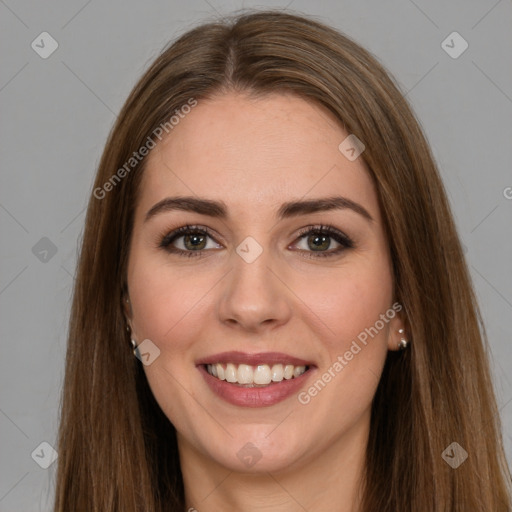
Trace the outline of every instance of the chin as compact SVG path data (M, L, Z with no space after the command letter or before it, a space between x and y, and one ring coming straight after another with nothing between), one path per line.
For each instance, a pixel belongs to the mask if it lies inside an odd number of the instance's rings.
M288 431L283 424L281 432L277 432L280 427L275 425L251 425L247 428L238 427L233 437L224 436L224 442L217 445L218 449L212 450L211 439L205 439L204 450L210 458L230 471L253 474L283 471L298 462L305 454L304 436L297 432L291 437L288 424Z

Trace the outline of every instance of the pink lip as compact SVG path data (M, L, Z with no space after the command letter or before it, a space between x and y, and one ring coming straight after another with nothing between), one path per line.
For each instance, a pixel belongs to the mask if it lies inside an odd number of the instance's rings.
M232 351L228 352L222 352L196 361L196 365L202 365L220 363L228 363L254 365L265 364L269 365L278 364L291 364L295 366L314 366L312 362L297 358L284 353L274 352L248 353L237 351Z
M308 370L299 377L295 377L289 380L284 380L280 382L272 383L265 387L253 388L242 387L217 378L209 374L204 365L200 365L198 368L211 390L221 398L233 405L245 407L264 407L273 405L284 400L292 395L296 395L309 377L313 372L313 370Z
M316 367L310 362L281 353L271 352L255 354L249 354L241 352L225 352L196 361L197 367L211 390L222 399L233 405L244 407L264 407L273 405L282 401L291 396L296 395L313 373ZM267 386L250 388L237 385L217 378L209 374L206 368L206 364L225 363L229 362L236 364L246 364L250 365L265 364L271 365L276 364L292 364L296 366L309 366L308 370L301 376L279 382L271 383Z

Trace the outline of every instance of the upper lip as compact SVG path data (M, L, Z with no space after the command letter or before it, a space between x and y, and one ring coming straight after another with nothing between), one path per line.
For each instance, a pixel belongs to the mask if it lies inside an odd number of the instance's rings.
M290 364L296 366L314 366L312 362L283 353L277 352L270 352L248 353L237 351L230 351L216 354L197 360L195 365L203 365L221 363L245 364L253 366L264 364L270 365L279 364Z

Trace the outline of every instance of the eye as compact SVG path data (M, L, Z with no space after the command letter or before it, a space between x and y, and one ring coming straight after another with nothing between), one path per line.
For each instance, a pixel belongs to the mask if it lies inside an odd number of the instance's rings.
M299 233L299 238L306 247L299 250L311 253L304 257L310 258L325 257L330 257L338 255L345 250L354 247L352 240L342 232L331 226L322 225L305 228ZM340 246L332 250L328 251L332 245L332 239Z
M208 228L200 226L191 226L187 225L179 228L164 236L160 241L159 246L167 251L181 256L192 257L202 256L202 251L207 249L218 248L223 246L212 247L208 245L208 238L214 240Z
M199 257L204 256L204 251L212 249L222 248L223 246L217 243L208 228L201 226L196 226L186 225L160 237L159 247L170 253L181 256L192 257ZM326 257L330 257L338 255L346 249L354 247L352 240L342 232L331 226L318 225L320 226L311 226L300 230L298 239L307 247L299 247L300 252L309 253L306 257L311 258ZM333 250L329 250L333 244L333 239L338 246ZM213 246L209 245L208 239L214 241Z

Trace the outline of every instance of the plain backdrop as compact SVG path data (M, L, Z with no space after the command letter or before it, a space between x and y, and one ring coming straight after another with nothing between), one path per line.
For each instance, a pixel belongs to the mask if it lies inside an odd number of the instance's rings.
M147 2L79 0L37 2L0 0L1 65L0 69L1 151L0 224L1 228L0 329L2 347L0 387L0 511L51 511L56 463L45 468L40 467L51 462L51 448L56 440L68 318L78 246L83 228L85 208L106 137L128 93L155 56L170 41L204 19L249 7L287 8L299 13L311 14L343 31L373 53L396 78L423 126L446 185L484 317L493 356L492 366L508 458L512 461L512 327L512 170L512 3L508 0L389 0L274 1L265 3L213 0L156 0Z

